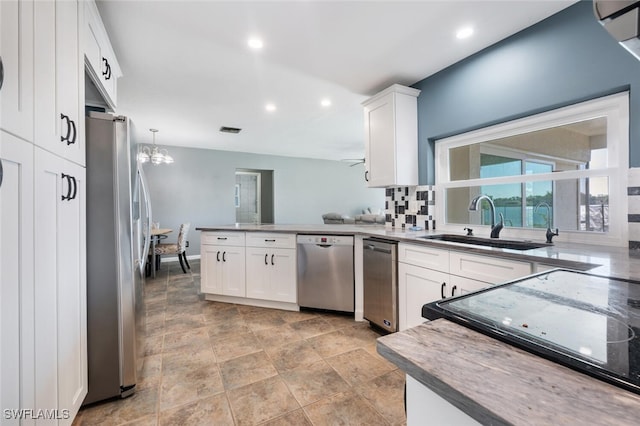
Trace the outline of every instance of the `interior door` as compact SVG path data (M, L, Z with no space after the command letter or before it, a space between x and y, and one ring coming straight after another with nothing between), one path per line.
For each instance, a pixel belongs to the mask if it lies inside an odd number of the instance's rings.
M236 171L236 178L235 195L236 223L261 223L261 174L256 172L252 172Z

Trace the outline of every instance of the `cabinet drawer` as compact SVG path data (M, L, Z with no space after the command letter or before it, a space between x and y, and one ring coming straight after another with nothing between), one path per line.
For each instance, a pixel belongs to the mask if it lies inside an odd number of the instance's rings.
M501 283L531 274L531 264L528 262L524 262L500 259L495 257L480 256L467 254L460 252L450 251L450 274L455 275L472 278L474 280L494 284Z
M398 260L405 263L448 273L449 271L449 257L450 255L448 250L435 249L430 247L411 244L401 244L398 245Z
M245 246L245 232L204 232L201 237L201 244L213 245L234 246Z
M247 233L246 242L246 247L258 247L287 248L296 249L296 234L274 233L250 232L252 233Z

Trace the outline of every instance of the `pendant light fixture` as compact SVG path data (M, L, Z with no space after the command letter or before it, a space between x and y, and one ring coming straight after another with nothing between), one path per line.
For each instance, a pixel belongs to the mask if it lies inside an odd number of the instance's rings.
M139 150L138 155L138 159L141 163L145 163L150 162L154 165L165 164L170 164L174 162L174 160L168 153L167 149L158 149L155 143L155 136L158 131L157 129L148 129L152 132L153 138L153 143L152 147L146 146L142 146Z

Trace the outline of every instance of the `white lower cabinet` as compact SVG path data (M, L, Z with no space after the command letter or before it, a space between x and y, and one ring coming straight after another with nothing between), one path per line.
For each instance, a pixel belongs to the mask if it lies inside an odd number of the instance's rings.
M71 424L87 392L86 296L86 232L85 169L77 164L35 147L35 233L37 240L35 247L35 383L36 389L35 406L39 408L58 408L58 424Z
M245 234L241 232L230 233L214 232L208 232L202 234L201 241L201 292L205 294L213 294L240 297L245 297Z
M263 248L261 247L247 247L246 251L247 281L246 285L247 297L258 299L292 303L296 303L297 298L296 287L296 254L294 249Z
M425 425L428 418L428 424L439 425L450 425L463 426L480 425L480 423L427 387L409 375L406 375L406 403L407 425L411 426L416 425Z
M421 315L422 307L425 303L441 299L441 293L449 280L449 274L400 262L398 268L399 302L400 306L399 313L399 329L402 330L416 326L426 321Z
M252 232L217 232L203 232L201 239L201 290L209 300L214 300L238 303L251 304L297 310L296 253L296 234Z
M522 277L531 274L531 263L504 259L491 256L485 256L424 246L400 243L398 249L398 259L399 327L401 331L418 325L427 320L422 317L422 308L424 304L447 298L465 294L485 288L492 285Z
M0 408L9 410L32 409L35 405L34 366L34 308L33 251L34 247L33 228L33 145L0 130L0 161L2 169L0 187ZM28 424L14 418L9 419L4 412L1 424Z

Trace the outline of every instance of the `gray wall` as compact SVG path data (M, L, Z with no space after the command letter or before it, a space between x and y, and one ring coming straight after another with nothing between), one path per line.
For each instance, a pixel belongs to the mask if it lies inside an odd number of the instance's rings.
M361 213L361 209L371 206L384 209L384 189L367 189L363 176L363 165L351 167L345 162L260 155L236 152L170 147L166 147L175 160L174 164L154 166L149 164L143 165L149 185L154 219L162 227L177 229L182 222L191 222L192 228L188 237L190 244L187 255L199 254L200 235L194 227L235 224L234 190L236 169L273 170L274 206L275 224L322 224L321 214L329 212L338 212L353 215ZM174 234L168 241L176 240Z
M620 46L594 18L591 1L582 1L535 25L415 84L414 87L422 90L418 100L419 130L419 171L421 184L434 184L434 141L440 138L560 107L630 88L630 167L640 167L640 62Z

